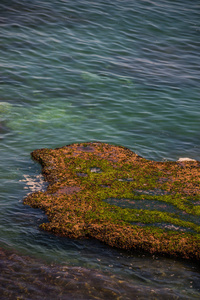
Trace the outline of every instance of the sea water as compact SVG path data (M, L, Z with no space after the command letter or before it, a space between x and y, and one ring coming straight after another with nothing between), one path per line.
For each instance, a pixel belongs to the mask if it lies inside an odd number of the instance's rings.
M159 161L174 160L184 157L200 160L200 55L200 1L174 0L131 0L101 1L70 0L1 0L0 7L0 148L0 245L2 249L2 267L9 271L12 264L17 265L18 271L7 273L2 271L0 286L5 295L10 291L7 297L11 299L24 295L25 299L36 299L36 295L29 293L34 289L40 300L51 296L56 300L57 290L49 293L50 285L60 287L60 299L80 299L77 289L82 291L81 296L85 299L100 299L104 298L117 299L148 299L198 299L200 295L200 273L199 266L184 262L141 254L123 252L110 248L95 241L75 240L57 237L39 230L39 224L47 220L43 212L23 205L23 198L30 192L46 188L41 173L40 166L31 160L29 152L42 147L53 148L84 141L99 141L125 146L145 158ZM16 287L16 282L23 272L33 277L35 268L47 268L51 278L46 289L42 288L45 279L40 274L41 285L21 281L27 288L27 298L24 291ZM67 290L66 286L69 282L66 272L76 277L80 285ZM55 276L55 268L66 281L58 282ZM91 280L96 276L103 281ZM85 288L89 283L91 288ZM12 254L16 258L14 263Z

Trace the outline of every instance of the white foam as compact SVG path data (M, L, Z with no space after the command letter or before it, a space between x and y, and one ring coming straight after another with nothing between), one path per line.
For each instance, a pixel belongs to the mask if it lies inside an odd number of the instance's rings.
M39 175L32 176L28 175L23 175L25 179L19 181L21 182L25 182L27 184L24 187L24 189L26 189L30 191L30 193L40 191L45 191L47 186L47 182L44 181L44 178L41 174Z
M176 161L180 162L189 161L195 161L197 160L186 157L182 157L184 158L180 158Z

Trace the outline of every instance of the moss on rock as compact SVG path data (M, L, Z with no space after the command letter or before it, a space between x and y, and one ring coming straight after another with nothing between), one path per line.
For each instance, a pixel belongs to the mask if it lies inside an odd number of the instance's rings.
M32 157L42 165L42 172L49 184L47 191L34 193L25 198L24 203L36 208L42 209L46 212L49 222L41 224L41 228L50 232L72 238L95 238L111 246L123 249L144 251L154 254L159 254L196 260L200 258L200 163L196 161L184 162L158 162L146 160L126 148L98 142L68 145L54 150L50 149L40 149L32 152Z

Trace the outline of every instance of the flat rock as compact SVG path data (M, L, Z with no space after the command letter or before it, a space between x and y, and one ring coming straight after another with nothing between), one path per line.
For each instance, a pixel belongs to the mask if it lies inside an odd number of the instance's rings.
M32 152L32 157L42 165L42 173L49 184L47 190L33 193L25 198L24 203L36 208L44 210L48 217L48 222L40 225L41 228L55 234L72 238L95 238L113 247L135 251L144 251L150 253L195 260L200 260L200 163L196 161L172 162L157 162L144 159L125 147L96 142L89 142L69 145L55 149L40 149Z

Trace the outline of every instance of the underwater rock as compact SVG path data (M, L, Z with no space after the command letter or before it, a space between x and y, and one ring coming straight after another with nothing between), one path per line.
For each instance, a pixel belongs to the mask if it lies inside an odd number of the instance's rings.
M200 205L198 205L200 198L200 163L196 161L184 161L183 165L178 162L160 162L150 161L141 157L124 147L97 142L91 142L67 145L61 148L36 150L31 153L32 157L42 165L42 172L49 185L45 192L40 191L28 195L24 200L24 204L44 210L48 217L48 222L40 225L41 228L55 234L72 238L95 238L113 247L136 251L144 251L150 253L195 260L200 260ZM114 202L110 203L105 199L118 199ZM136 205L141 202L141 206Z
M6 117L9 116L10 113L12 109L12 105L10 103L6 102L0 102L0 114L1 122L4 121L5 121Z
M81 76L84 80L89 81L97 81L101 80L101 77L99 75L89 72L82 72Z

